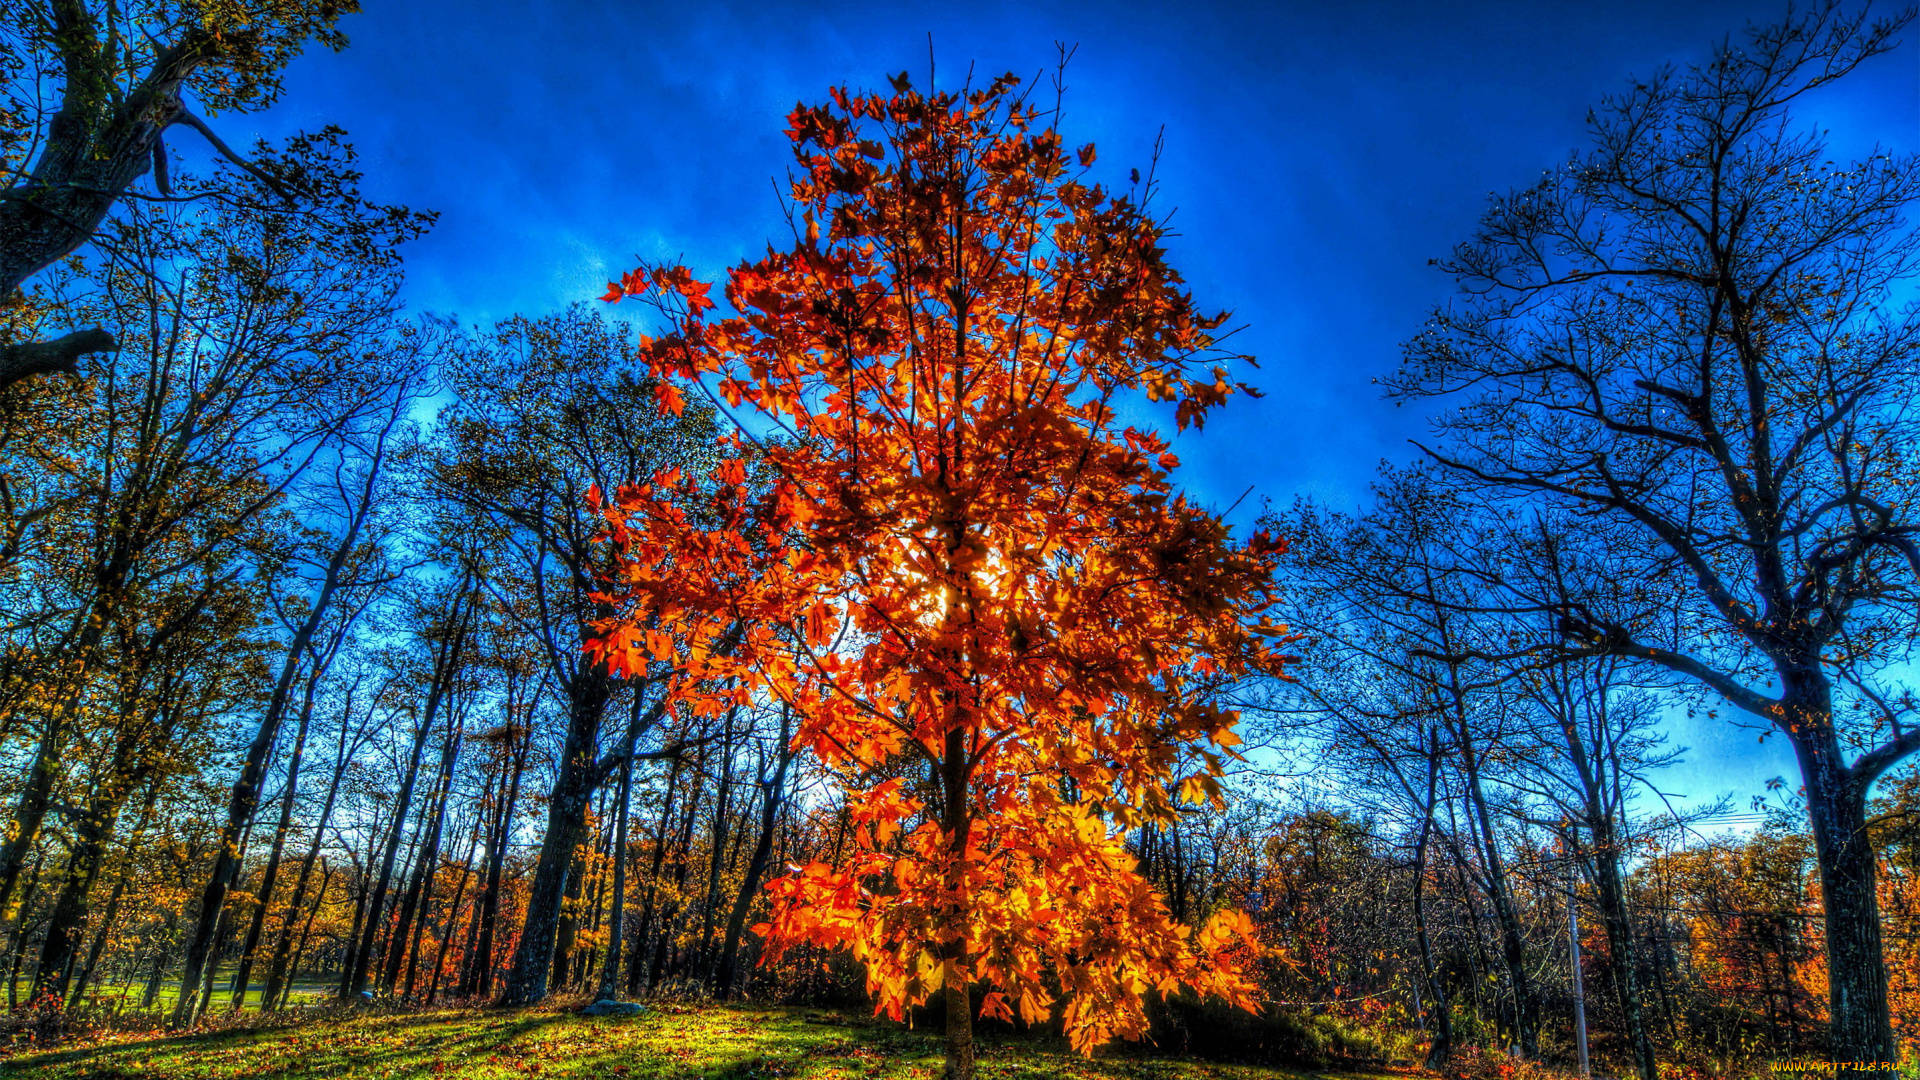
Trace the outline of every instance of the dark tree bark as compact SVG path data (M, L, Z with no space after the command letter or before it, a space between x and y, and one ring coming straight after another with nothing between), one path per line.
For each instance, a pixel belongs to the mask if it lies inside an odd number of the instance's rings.
M547 995L559 928L560 911L576 849L586 838L586 814L596 786L598 736L612 682L601 666L584 664L568 685L569 726L555 782L549 797L546 829L529 892L526 917L502 998L503 1004L520 1005L535 1003Z
M711 844L707 890L701 906L701 929L697 954L700 959L700 973L705 978L710 978L718 958L712 947L712 940L723 893L722 880L726 862L726 852L731 834L731 796L734 785L734 758L732 714L724 727L719 756L721 772L710 832Z
M461 860L461 874L459 883L449 903L440 942L437 948L425 1002L430 1007L437 997L443 975L447 953L454 937L460 911L472 873L472 860L478 848L482 824L481 814L475 813L467 849ZM411 996L414 978L410 969L407 980L406 995Z
M660 985L667 968L679 921L685 906L678 898L685 895L685 887L691 866L691 842L696 825L706 778L706 763L704 758L693 771L691 787L674 853L674 900L660 912L654 932L654 950L648 974L648 986L653 989Z
M1451 1055L1454 1037L1447 989L1434 959L1426 912L1426 884L1428 855L1435 824L1432 810L1437 803L1441 756L1444 752L1439 731L1434 729L1427 742L1427 777L1425 807L1416 848L1412 907L1415 931L1428 1007L1428 1025L1433 1035L1423 1065L1427 1070L1438 1071Z
M328 789L315 822L308 850L302 861L281 925L261 999L263 1011L275 1008L285 985L294 926L298 921L314 867L319 860L325 831L329 824L349 759L346 725L352 710L353 693L350 689L342 717L339 747ZM330 874L324 874L320 894L323 900L326 881Z
M307 913L298 945L293 954L290 977L285 982L276 1001L276 1008L283 1007L290 995L292 983L297 978L301 960L306 954L315 919L325 902L326 889L332 878L333 869L323 861L321 881L315 895L315 901Z
M85 805L75 821L66 872L49 917L34 978L33 997L51 995L64 1000L68 997L69 973L80 947L91 897L126 798L147 769L143 752L148 749L145 724L129 724L116 740L113 758L91 788Z
M641 984L647 970L643 963L654 920L659 881L672 824L675 797L678 789L678 780L685 761L675 758L664 789L661 811L654 834L651 864L647 877L648 884L640 918L635 934L635 954L629 965L627 988L629 995L638 994L642 988Z
M89 950L77 976L73 979L68 998L68 1009L78 1008L83 998L84 993L97 969L112 929L116 925L127 885L132 878L133 868L131 860L126 860L123 865L103 910ZM132 834L132 842L136 844L145 831L160 793L159 784L149 785L149 793Z
M119 346L112 335L103 329L95 328L75 332L47 341L19 343L0 347L0 388L35 375L78 374L78 359L89 354L118 351Z
M625 895L627 888L628 831L633 763L630 757L621 767L615 807L615 826L612 849L612 892L609 904L606 951L603 960L599 986L595 996L597 1000L615 999L618 991L625 933L624 918Z
M209 968L209 954L228 893L240 867L235 839L252 823L262 779L288 703L292 682L319 626L328 615L356 551L373 504L375 487L384 457L385 441L393 423L391 419L376 442L357 501L349 508L347 524L326 565L325 571L308 613L295 632L264 715L244 757L241 772L232 789L214 867L202 896L199 918L187 945L182 986L196 985ZM175 1027L189 1026L196 1016L196 1007L191 996L183 992L169 1022ZM399 418L398 400L392 418Z
M315 38L337 49L346 40L333 28L338 16L356 5L325 3L286 7L247 26L221 25L212 20L187 19L170 42L148 38L149 60L138 76L118 70L136 54L110 4L103 21L84 0L51 0L43 14L8 13L30 27L44 17L51 32L30 36L48 70L59 74L60 101L44 126L40 152L29 170L0 195L0 296L12 295L25 281L86 244L138 177L155 168L162 198L172 195L166 181L163 132L179 123L197 130L218 152L285 198L288 187L238 156L184 104L183 94L197 75L220 68L230 88L213 103L231 112L271 100L274 71L296 52L303 40ZM37 374L71 373L76 356L114 349L109 333L92 328L52 341L0 347L0 387Z

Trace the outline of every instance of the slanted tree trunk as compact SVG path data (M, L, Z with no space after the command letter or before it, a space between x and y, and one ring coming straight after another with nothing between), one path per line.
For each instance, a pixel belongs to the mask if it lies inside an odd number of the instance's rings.
M88 902L102 867L126 797L145 767L141 759L145 741L137 729L123 731L116 741L113 759L90 790L85 807L75 821L66 872L49 917L34 978L32 996L52 995L64 1001L68 995L69 974L80 947L88 911Z
M648 984L651 989L660 985L667 968L677 924L684 906L678 898L685 895L685 886L691 864L691 841L696 824L706 776L704 759L692 776L692 786L674 856L674 899L660 914L655 931L655 947L649 970Z
M124 604L125 567L118 560L103 568L93 603L79 613L61 644L60 654L65 658L64 670L57 674L63 692L59 704L48 712L34 756L18 795L11 823L0 846L0 937L16 938L26 899L16 891L29 859L37 859L37 844L58 778L62 774L71 728L85 695L85 688L106 630Z
M125 859L103 911L85 960L69 991L68 1009L78 1008L83 998L84 993L96 970L112 929L117 922L126 887L131 879L133 870L132 859ZM144 834L161 791L159 784L149 784L149 792L129 842L135 846Z
M298 976L301 960L306 954L312 931L314 921L325 902L326 890L333 874L332 868L323 861L321 882L315 894L314 903L307 913L300 939L292 958L289 978L282 984L275 1008L283 1007L290 996L292 983Z
M471 869L473 857L478 847L482 824L481 815L475 813L467 849L460 862L461 874L459 883L449 903L440 942L437 948L425 1001L429 1007L434 1003L441 983L447 953L455 934L460 909L472 874ZM406 993L411 996L413 984L413 973L409 970Z
M288 703L292 682L318 628L328 613L355 548L372 497L374 478L379 471L380 457L377 451L367 476L360 506L351 514L350 523L332 553L307 617L296 630L260 725L244 756L241 772L232 789L213 871L202 894L199 918L188 943L181 986L197 985L208 968L209 953L227 895L240 868L236 839L252 824L262 780ZM192 1024L197 1008L191 995L182 993L169 1023L176 1028Z
M339 752L328 789L315 823L308 851L303 860L283 918L262 996L262 1010L271 1010L277 1007L285 982L294 926L298 921L312 872L320 856L325 830L329 824L347 763L345 720L343 715ZM327 874L323 879L320 894L323 898ZM351 712L351 693L347 711Z
M676 758L670 771L663 793L662 808L654 836L653 853L647 879L648 883L640 919L636 929L634 957L629 964L627 987L629 995L638 994L647 969L642 962L648 953L646 947L653 927L659 881L671 829L678 779L684 763L682 759Z
M231 1011L238 1013L243 1008L253 967L255 953L260 941L271 904L297 797L298 781L313 710L313 701L320 674L316 670L308 678L294 743L290 753L280 815L271 844L268 859L254 903L250 922L243 942L233 983Z
M713 818L707 889L701 912L701 929L698 950L703 975L711 977L718 958L712 948L712 940L723 891L723 874L726 867L726 851L731 833L731 796L734 785L733 742L732 714L724 728L720 752L721 772Z
M1432 1038L1423 1065L1429 1071L1438 1071L1451 1055L1453 1036L1450 1008L1446 987L1435 964L1426 914L1425 899L1427 860L1435 824L1433 810L1437 800L1442 746L1437 728L1428 740L1426 797L1413 868L1414 886L1412 908Z
M442 683L436 678L429 692L426 713L416 734L396 800L395 815L365 907L365 913L342 986L342 997L349 999L366 991L373 957L385 910L385 900L391 885L399 850L404 837L420 762L442 694Z
M1500 929L1503 962L1513 999L1514 1021L1522 1055L1533 1061L1539 1058L1539 998L1526 966L1525 940L1510 892L1505 865L1480 777L1480 757L1456 684L1455 697L1457 714L1454 735L1466 777L1470 819L1485 866L1486 891Z
M630 746L628 756L622 766L615 808L615 823L612 858L612 894L610 898L607 932L607 944L596 1000L609 1000L617 997L625 931L623 920L625 896L627 888L628 828L633 764Z
M431 798L431 819L425 829L422 849L416 859L411 883L404 897L383 983L390 988L398 986L402 957L407 951L416 912L424 919L423 897L430 888L437 865L446 807L461 741L455 720L449 719L435 790Z

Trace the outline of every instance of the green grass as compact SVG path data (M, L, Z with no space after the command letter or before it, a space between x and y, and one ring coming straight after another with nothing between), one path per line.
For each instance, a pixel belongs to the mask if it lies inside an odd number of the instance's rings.
M85 997L93 1007L111 1009L117 1004L124 1010L136 1012L145 992L145 981L127 983L91 983ZM310 1004L331 998L338 986L335 978L316 979L302 978L292 982L290 1005ZM216 973L215 990L209 1008L218 1013L231 1008L230 988L233 967L226 965ZM154 1006L157 1011L172 1010L178 996L178 980L167 980L159 986ZM244 1008L257 1012L264 989L264 976L257 974L250 984ZM22 979L15 982L14 993L18 1001L25 1002L31 993L31 980Z
M901 1080L939 1076L942 1048L938 1034L811 1009L719 1006L691 1008L666 1005L634 1018L594 1019L552 1010L454 1010L393 1015L335 1016L292 1027L234 1030L168 1039L155 1032L89 1047L17 1056L0 1062L0 1078L67 1080L395 1080L507 1080L585 1078L628 1080ZM982 1080L1272 1080L1307 1076L1291 1071L1113 1054L1090 1060L1018 1040L981 1039L978 1072Z

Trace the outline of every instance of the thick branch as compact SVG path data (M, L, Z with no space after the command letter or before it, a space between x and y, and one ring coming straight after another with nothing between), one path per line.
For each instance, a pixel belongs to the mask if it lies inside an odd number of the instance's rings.
M171 122L184 124L202 135L217 152L289 202L295 201L294 195L280 182L235 152L202 120L181 105Z
M34 375L78 374L78 358L89 354L118 351L119 347L112 334L99 327L74 332L53 340L21 343L0 347L0 387L8 386Z
M1853 782L1863 791L1889 768L1907 756L1920 750L1920 729L1909 729L1861 756L1852 767L1850 771Z

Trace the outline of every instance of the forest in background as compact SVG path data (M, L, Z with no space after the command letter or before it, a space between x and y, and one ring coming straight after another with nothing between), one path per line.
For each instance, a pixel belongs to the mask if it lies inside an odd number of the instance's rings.
M639 666L606 657L634 550L607 538L607 497L674 471L698 481L652 493L696 517L770 481L779 455L727 443L740 396L669 372L657 347L713 306L697 283L658 267L609 295L668 295L651 332L583 305L475 328L401 305L402 255L433 214L366 200L347 133L329 130L236 153L183 100L228 113L271 105L279 69L306 42L337 46L338 5L264 2L219 34L209 4L9 4L0 60L5 77L0 343L0 804L0 963L19 1032L159 1017L172 1026L326 999L527 1004L558 994L864 1003L876 984L846 954L800 942L764 963L769 883L894 849L870 810L876 784L915 768L878 763L862 778L803 738L794 702L738 685L725 700L667 659L772 647L725 619L707 640L654 623ZM1388 394L1438 415L1426 460L1383 472L1359 511L1275 498L1259 525L1277 538L1273 617L1293 630L1284 667L1205 679L1202 706L1238 717L1239 754L1168 744L1180 798L1114 835L1182 927L1236 908L1252 920L1257 1016L1187 993L1146 1006L1159 1047L1282 1059L1411 1057L1434 1069L1494 1076L1512 1058L1574 1063L1577 1009L1608 1074L1718 1073L1775 1059L1890 1060L1920 1023L1920 740L1909 682L1920 566L1913 205L1920 165L1893 154L1837 163L1791 116L1796 98L1889 50L1910 24L1827 3L1599 102L1589 148L1530 187L1499 196L1445 267L1463 288L1410 338ZM1677 710L1710 715L1792 744L1802 773L1751 804L1673 811L1662 772L1683 753L1661 731ZM796 160L849 174L829 122L795 111ZM796 250L856 242L861 222L796 217ZM222 162L200 176L170 168L162 137L209 140ZM976 105L997 116L1027 99L998 81ZM1049 630L1010 620L1004 640L1025 656ZM1115 221L1157 238L1143 202ZM845 298L796 291L824 319ZM926 100L901 76L888 103Z

